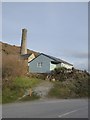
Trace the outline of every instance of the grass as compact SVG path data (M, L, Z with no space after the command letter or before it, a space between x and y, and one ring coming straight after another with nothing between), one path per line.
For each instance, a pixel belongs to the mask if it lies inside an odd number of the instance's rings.
M32 87L36 85L41 82L41 80L36 78L32 78L24 77L17 77L13 82L14 85L21 88L26 88L24 89Z
M62 82L56 82L55 81L54 86L50 91L49 90L48 97L59 98L68 98L70 94L69 88L63 85Z
M25 93L26 89L29 89L31 87L32 88L41 82L41 79L34 78L22 77L18 77L16 78L15 78L9 86L5 86L2 91L2 103L8 103L15 102L18 98L22 97ZM37 95L33 95L32 98L29 98L31 100L36 99L39 97ZM22 100L27 100L28 98L29 97L27 97Z
M2 96L0 92L0 105L2 102Z
M24 101L22 102L27 101L35 100L40 98L41 97L35 94L32 94L32 96L27 96L22 98L20 101Z
M78 78L78 80L74 80L70 81L70 80L62 82L60 81L54 83L54 87L49 91L48 96L48 97L53 98L59 98L63 99L72 98L83 98L84 96L84 98L88 97L88 85L87 80L89 79L83 79L85 80L81 79L79 80Z
M42 81L41 79L37 78L22 77L19 77L15 78L15 79L8 82L9 84L4 83L6 84L1 88L3 88L2 93L2 99L0 96L0 100L2 100L2 103L9 103L17 101L20 97L21 98L23 99L20 99L20 101L28 101L32 100L39 99L39 98L40 97L35 94L32 95L32 97L28 96L27 96L23 98L22 98L23 94L24 95L26 91L27 90L31 87L32 88L34 87ZM71 98L75 98L88 97L88 79L90 79L90 77L88 78L87 76L86 78L78 77L77 79L77 77L73 79L70 79L63 81L64 80L60 81L53 82L54 85L52 89L49 91L48 96L48 97L53 98L59 98L63 99L64 97L64 99ZM90 93L90 90L89 91Z

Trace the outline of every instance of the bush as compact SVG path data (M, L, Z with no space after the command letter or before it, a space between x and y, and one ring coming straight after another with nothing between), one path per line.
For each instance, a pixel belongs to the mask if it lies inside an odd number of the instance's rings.
M20 60L19 56L13 55L12 56L10 55L11 56L7 55L7 60L4 56L2 59L3 60L2 67L2 76L4 80L4 78L13 77L20 76L24 75L27 71L27 67L25 63L25 61L21 60Z
M60 68L55 68L51 73L51 78L55 78L55 80L60 81L65 81L67 78L66 73L67 69L63 67L58 67Z
M90 91L88 85L88 81L90 78L87 77L85 78L74 79L70 80L71 79L61 82L59 81L54 83L54 87L52 88L48 94L49 97L64 98L75 98L79 97L77 98L84 97L88 97L88 91L90 94Z
M41 80L39 79L34 78L22 77L18 77L16 78L12 80L10 80L12 81L8 83L10 84L5 84L3 88L2 89L2 103L7 103L16 101L19 97L22 97L25 93L26 89L30 89L28 88L33 87L39 83L40 83ZM37 96L36 98L33 96L36 100Z
M87 96L88 98L88 78L84 79L86 78L79 78L74 81L72 82L74 83L72 83L74 87L71 88L71 90L72 90L80 97L82 97Z
M64 71L68 70L64 67L59 67L54 69L55 74L64 73L66 72Z
M54 85L54 86L50 91L48 94L48 97L63 98L68 98L70 96L70 92L68 87L66 86L61 82L56 82Z

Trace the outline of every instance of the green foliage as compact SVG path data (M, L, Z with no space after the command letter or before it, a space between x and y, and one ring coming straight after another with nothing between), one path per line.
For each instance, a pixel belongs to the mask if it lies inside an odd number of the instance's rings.
M70 96L70 91L68 87L61 82L56 82L54 85L54 86L50 91L48 94L48 97L63 98L69 98Z
M41 80L36 78L32 78L24 77L17 77L13 82L12 84L15 86L17 86L19 88L24 88L24 89L32 87L39 83L40 83Z
M18 97L19 95L19 91L17 90L12 90L9 88L5 88L2 92L2 103L7 103L15 101Z
M0 92L0 105L2 102L2 94Z
M66 73L67 69L64 67L57 67L59 68L55 68L51 73L52 78L54 78L59 81L63 81L67 79Z
M64 71L68 70L64 67L59 67L54 69L55 74L64 73L66 72Z
M84 78L80 78L72 80L69 79L69 80L61 82L59 81L54 83L54 87L52 88L48 94L49 97L64 98L77 98L84 97L88 97L88 91L89 93L88 88L88 77Z
M31 88L29 87L33 87L39 83L40 83L41 80L36 78L21 77L18 77L13 80L8 82L12 82L8 84L9 83L5 83L3 84L2 95L2 103L7 103L16 101L19 97L21 97L25 94L25 90Z
M72 88L71 89L80 97L88 96L88 78L84 79L84 78L79 79L81 78L77 79L78 80L74 81L73 82L74 87Z

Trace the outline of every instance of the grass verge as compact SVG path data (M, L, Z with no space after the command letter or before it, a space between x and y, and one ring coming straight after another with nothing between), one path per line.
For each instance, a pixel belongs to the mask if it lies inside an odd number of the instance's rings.
M2 104L2 95L0 93L0 104Z
M29 89L30 87L33 88L33 87L41 82L41 79L35 78L22 77L19 77L15 78L13 81L12 79L11 85L9 82L9 85L4 84L6 85L3 87L2 94L2 103L8 103L15 102L18 98L22 97L25 93L26 89ZM39 97L37 95L33 95L31 98L27 96L28 97L21 99L25 101L25 100L29 100L30 99L31 100L36 99Z
M83 79L73 80L69 80L61 82L62 81L56 82L55 82L53 87L50 91L49 90L48 97L53 98L59 98L63 99L72 98L87 98L88 96L88 77L87 79Z
M30 101L35 100L40 98L41 97L33 93L32 96L27 96L23 97L20 101L24 102L25 101Z

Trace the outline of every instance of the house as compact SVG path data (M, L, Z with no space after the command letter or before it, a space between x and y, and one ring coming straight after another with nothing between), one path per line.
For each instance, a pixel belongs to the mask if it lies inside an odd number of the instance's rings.
M58 58L53 57L42 53L40 54L35 58L29 62L29 72L36 73L48 73L56 68L60 67L64 67L68 69L72 69L73 67L73 65L69 63Z

